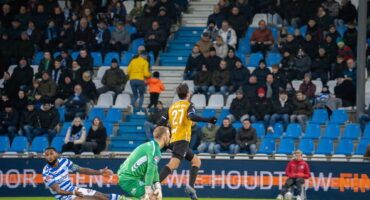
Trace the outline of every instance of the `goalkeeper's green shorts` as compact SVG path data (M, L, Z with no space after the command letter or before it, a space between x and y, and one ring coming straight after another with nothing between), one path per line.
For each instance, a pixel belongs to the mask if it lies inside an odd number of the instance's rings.
M119 177L119 181L118 184L122 189L124 191L125 197L127 194L127 197L133 197L139 199L145 195L145 184L142 180L138 180L128 179L123 177Z

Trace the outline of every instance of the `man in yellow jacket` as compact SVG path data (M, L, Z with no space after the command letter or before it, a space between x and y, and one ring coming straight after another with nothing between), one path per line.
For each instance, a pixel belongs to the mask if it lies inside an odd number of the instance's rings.
M147 60L147 52L145 51L141 51L143 52L140 52L138 57L132 59L128 67L128 74L133 94L133 97L131 103L133 106L137 108L138 112L140 112L141 114L144 97L144 96L146 89L145 79L151 76L150 72L149 71L149 64ZM139 102L137 103L138 98Z

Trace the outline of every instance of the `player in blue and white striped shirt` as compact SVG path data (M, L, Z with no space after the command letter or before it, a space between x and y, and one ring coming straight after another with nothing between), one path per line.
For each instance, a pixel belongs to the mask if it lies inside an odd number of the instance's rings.
M122 196L114 194L104 194L91 189L79 188L74 186L71 181L69 176L69 172L78 172L83 174L92 175L98 175L109 176L113 175L113 172L107 168L99 170L100 171L81 167L75 164L67 158L60 158L58 153L54 147L48 147L45 151L45 157L47 164L44 168L42 173L44 182L56 199L61 200L77 200L86 199L109 200L127 199Z

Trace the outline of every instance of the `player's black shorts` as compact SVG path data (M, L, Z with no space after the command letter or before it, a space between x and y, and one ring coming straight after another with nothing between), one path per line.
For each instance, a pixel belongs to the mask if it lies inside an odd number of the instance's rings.
M172 157L178 158L179 160L183 160L184 158L189 161L190 161L194 158L194 154L190 148L189 147L189 142L188 142L184 140L180 140L182 141L178 141L171 143L169 148L172 150Z

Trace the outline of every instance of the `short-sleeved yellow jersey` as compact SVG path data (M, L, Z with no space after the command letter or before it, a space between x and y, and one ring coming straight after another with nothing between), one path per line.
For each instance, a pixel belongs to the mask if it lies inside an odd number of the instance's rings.
M190 142L191 136L191 130L192 122L189 118L188 115L192 112L194 112L192 106L191 102L190 102L186 100L180 100L170 106L168 113L168 119L171 129L171 139L170 143L171 143L184 140Z

